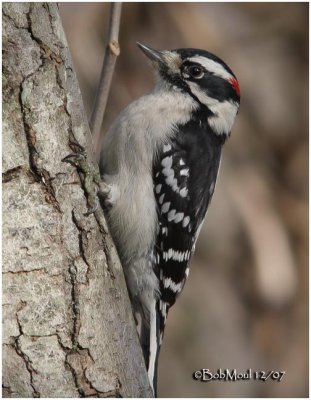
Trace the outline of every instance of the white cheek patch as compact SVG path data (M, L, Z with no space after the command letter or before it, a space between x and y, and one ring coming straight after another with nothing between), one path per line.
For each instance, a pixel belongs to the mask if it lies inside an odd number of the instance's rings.
M189 61L198 63L202 65L205 69L213 74L226 80L235 79L233 75L228 72L222 65L215 61L201 56L196 56L188 59Z
M215 106L210 107L211 111L216 115L208 118L208 121L212 128L214 128L215 132L219 134L224 134L228 135L230 132L234 123L238 108L238 104L236 102L228 101L220 102Z
M207 93L201 90L198 84L194 82L188 82L190 88L192 93L197 97L200 102L211 110L214 115L208 118L208 122L215 131L215 133L220 135L223 134L228 135L232 128L238 109L238 103L231 101L225 101L221 102L215 98L209 97Z

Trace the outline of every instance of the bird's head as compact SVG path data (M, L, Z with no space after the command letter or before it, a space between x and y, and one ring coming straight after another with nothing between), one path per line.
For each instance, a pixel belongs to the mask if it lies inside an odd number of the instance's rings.
M229 135L240 104L240 90L238 80L232 71L221 59L209 52L202 50L189 48L166 51L168 50L159 51L138 43L140 48L152 62L154 66L158 71L161 82L167 85L173 90L183 91L189 94L198 104L201 112L207 114L209 124L213 127L216 134L224 135Z

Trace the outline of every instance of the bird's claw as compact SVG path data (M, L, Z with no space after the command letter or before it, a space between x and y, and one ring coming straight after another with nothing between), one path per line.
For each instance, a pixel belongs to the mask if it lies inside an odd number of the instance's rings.
M111 192L111 188L106 182L102 180L99 186L98 196L100 200L100 202L104 210L107 211L111 209L113 205L113 202Z
M94 166L92 162L89 162L85 149L77 143L73 145L78 148L78 152L70 154L63 158L62 161L68 163L76 168L83 176L83 186L88 198L88 207L87 212L83 215L88 216L96 212L98 208L99 203L97 198L98 186L102 183L97 167Z
M95 204L91 205L93 206L88 207L87 213L86 211L83 215L85 216L88 216L94 213L95 213L98 208L98 202L99 201L95 200Z
M71 165L77 168L80 167L79 162L81 162L81 160L85 160L86 158L87 157L83 154L81 153L72 153L63 158L62 161L63 162L69 163Z

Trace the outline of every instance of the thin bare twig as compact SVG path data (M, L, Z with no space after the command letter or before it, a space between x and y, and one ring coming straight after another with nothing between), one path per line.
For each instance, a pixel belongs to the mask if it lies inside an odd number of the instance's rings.
M95 151L97 152L100 144L100 135L102 123L106 107L116 60L117 57L120 53L118 38L120 23L122 3L120 2L111 3L108 32L108 37L99 84L93 109L90 121L90 127L93 135L93 139L95 147Z

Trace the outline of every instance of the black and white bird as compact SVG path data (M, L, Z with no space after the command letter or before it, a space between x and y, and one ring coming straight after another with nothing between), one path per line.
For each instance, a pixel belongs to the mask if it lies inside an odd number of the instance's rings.
M169 51L158 51L138 43L139 47L151 61L157 72L157 82L153 91L131 103L116 119L104 139L100 162L100 170L106 186L106 213L109 227L121 260L134 312L140 316L140 337L151 385L156 396L157 367L158 357L169 310L182 290L189 273L189 263L208 207L214 191L221 155L222 146L230 134L240 104L240 93L238 81L229 67L220 59L207 51L189 48Z

